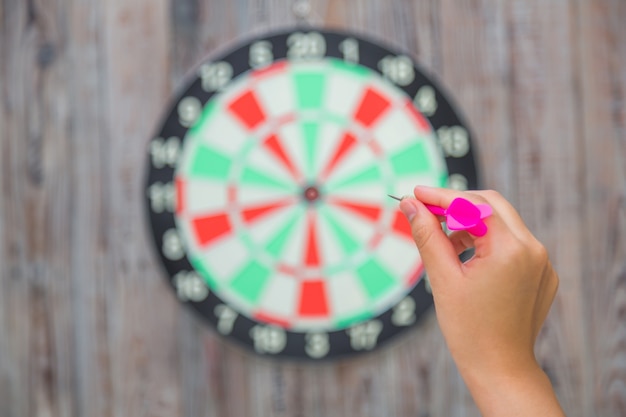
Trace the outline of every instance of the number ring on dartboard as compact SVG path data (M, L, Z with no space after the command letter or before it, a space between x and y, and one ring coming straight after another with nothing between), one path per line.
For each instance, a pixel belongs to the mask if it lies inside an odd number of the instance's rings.
M470 134L437 85L420 71L409 57L351 34L309 30L287 32L255 38L201 65L167 115L158 134L150 143L146 192L150 226L154 241L171 283L181 301L190 304L222 334L253 349L258 353L283 357L321 359L370 350L413 325L433 302L411 234L409 225L387 194L405 195L417 184L475 189L477 178Z

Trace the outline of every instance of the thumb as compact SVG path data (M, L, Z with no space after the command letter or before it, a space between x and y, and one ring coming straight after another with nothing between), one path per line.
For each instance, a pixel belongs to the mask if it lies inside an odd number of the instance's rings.
M400 203L400 209L407 218L411 225L412 236L416 244L427 272L432 283L440 277L450 276L459 272L461 265L460 261L452 243L442 229L439 220L427 209L423 203L413 198L405 198Z

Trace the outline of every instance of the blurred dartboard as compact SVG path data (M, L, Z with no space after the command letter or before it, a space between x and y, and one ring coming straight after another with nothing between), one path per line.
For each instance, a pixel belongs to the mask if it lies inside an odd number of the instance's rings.
M325 359L370 350L414 325L432 303L421 261L411 238L409 225L387 194L406 195L416 184L475 189L477 178L469 131L438 86L415 66L410 57L351 34L313 30L280 33L254 38L201 65L168 112L157 135L150 142L145 193L152 236L170 282L180 301L190 304L223 335L244 344L260 354L296 358Z

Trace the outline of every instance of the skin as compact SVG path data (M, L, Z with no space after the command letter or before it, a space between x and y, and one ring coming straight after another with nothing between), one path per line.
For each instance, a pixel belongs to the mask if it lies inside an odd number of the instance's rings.
M460 192L456 190L416 187L414 191L415 198L403 198L399 206L411 224L412 234L427 271L432 289L437 319L451 354L478 407L484 416L564 416L549 379L538 364L534 354L536 338L548 313L558 287L558 277L552 267L545 248L530 232L514 208L500 195L493 191ZM485 236L477 238L465 231L456 231L449 236L444 233L440 224L442 220L428 211L424 204L446 207L458 196L477 204L490 204L494 213L484 221L489 229ZM457 255L469 248L475 248L475 256L463 264Z

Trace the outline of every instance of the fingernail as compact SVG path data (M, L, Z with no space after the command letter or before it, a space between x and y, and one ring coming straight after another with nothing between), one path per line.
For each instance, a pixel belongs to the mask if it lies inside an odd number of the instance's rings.
M406 198L401 201L401 202L399 206L400 209L405 216L409 222L411 222L417 213L417 207L415 203L415 200L411 198Z

